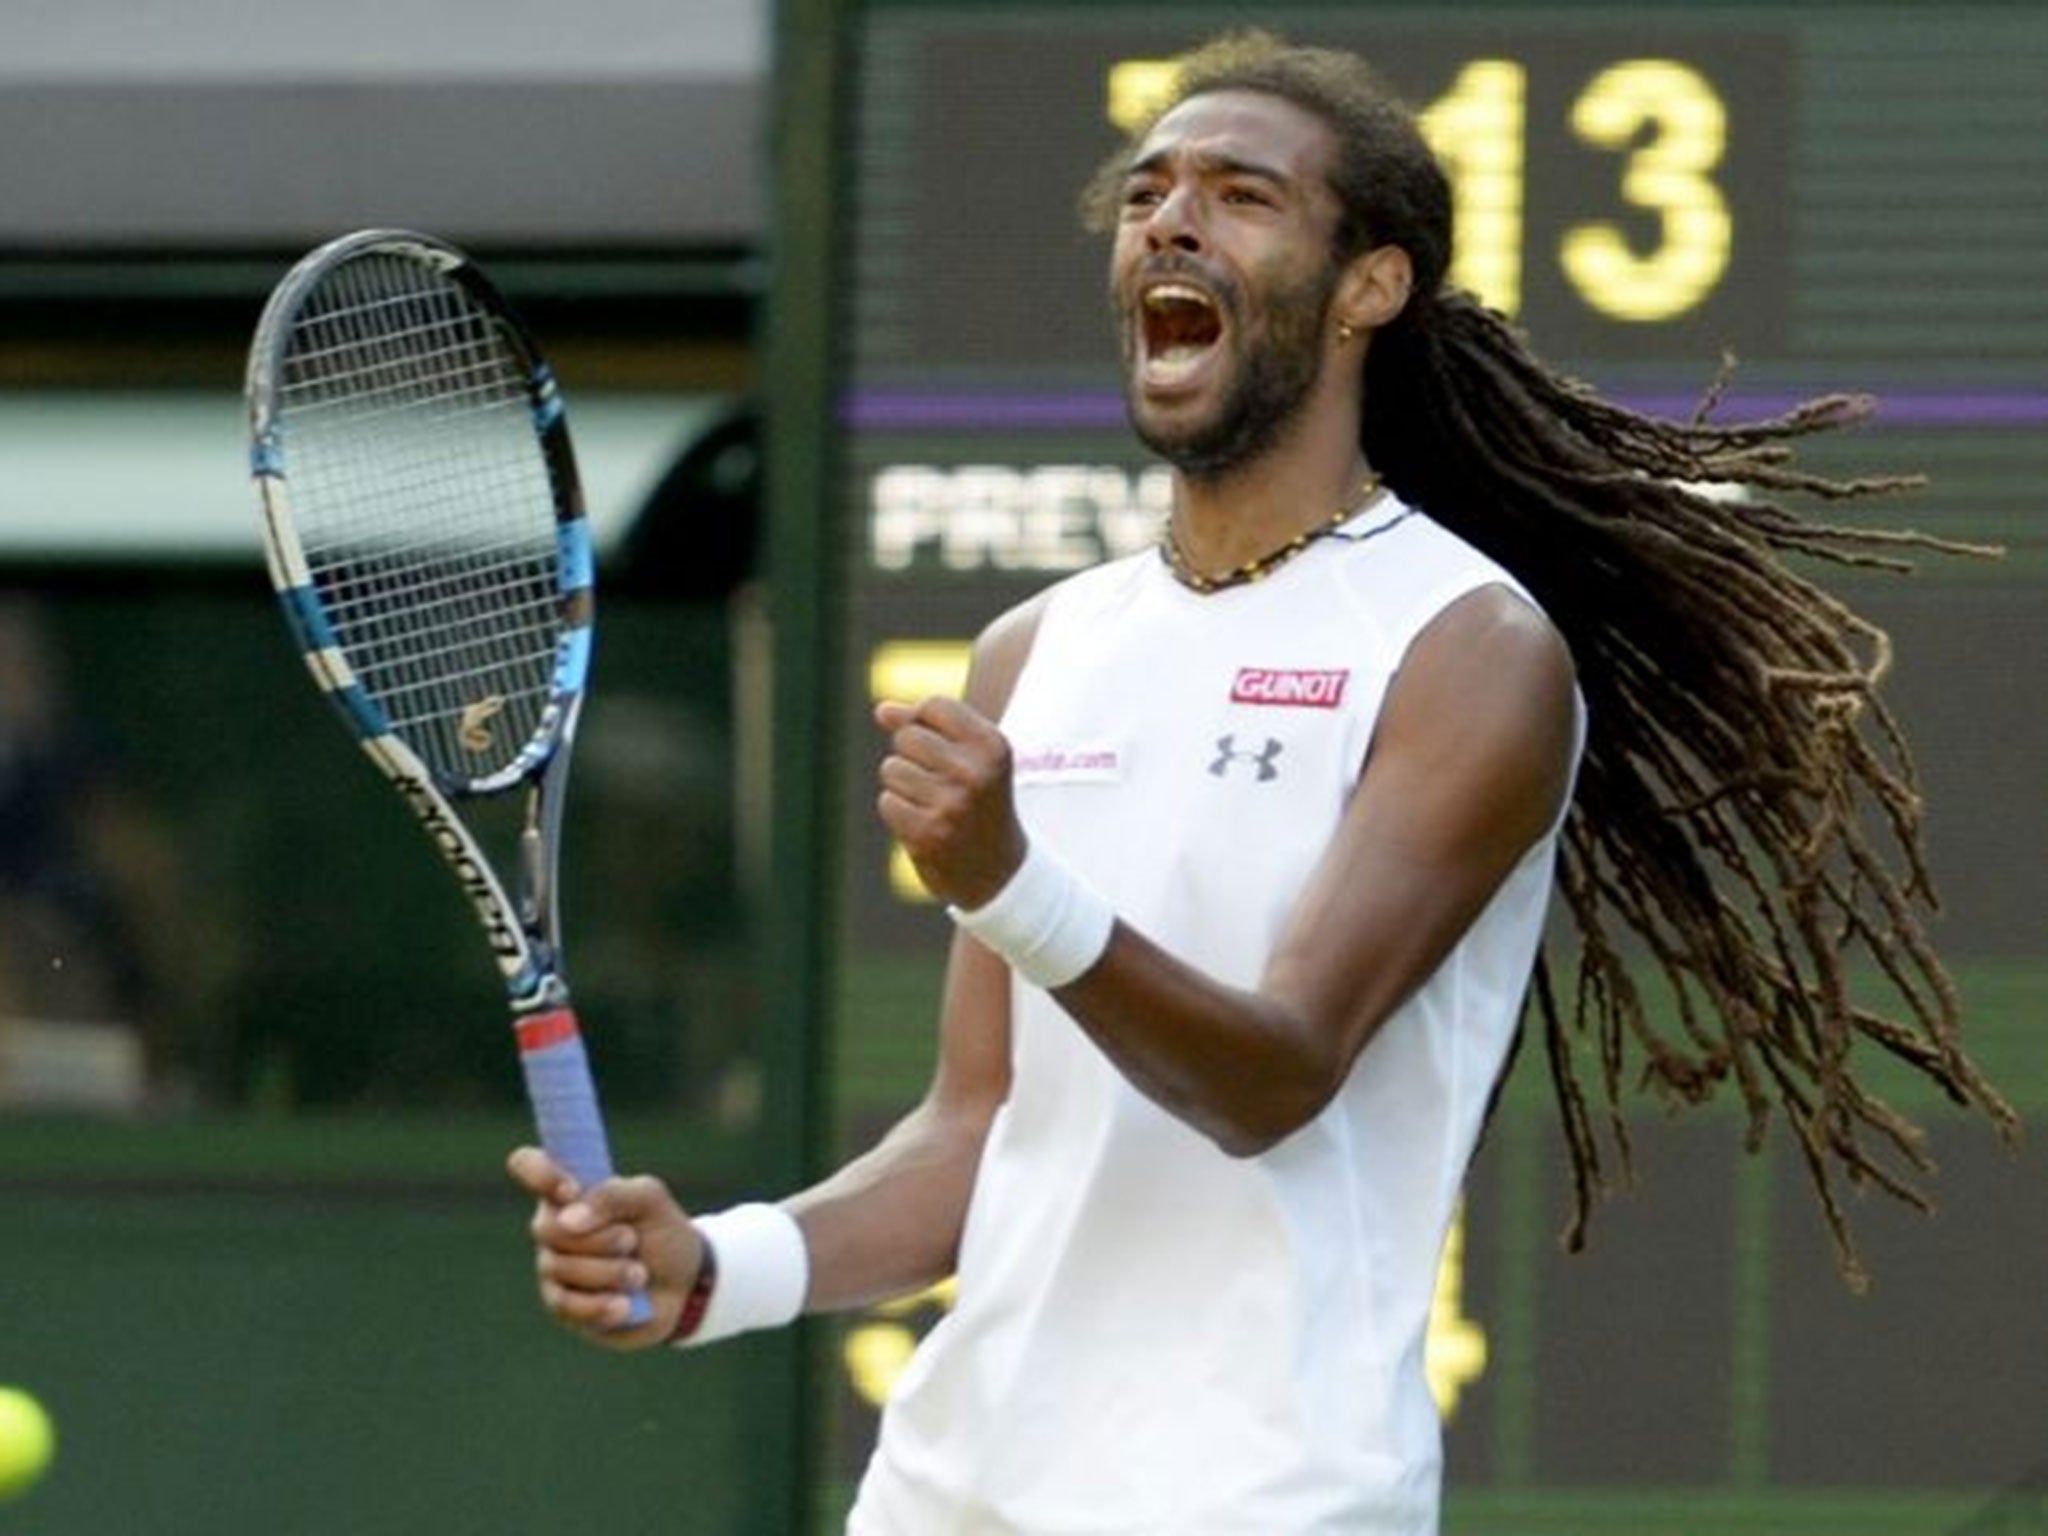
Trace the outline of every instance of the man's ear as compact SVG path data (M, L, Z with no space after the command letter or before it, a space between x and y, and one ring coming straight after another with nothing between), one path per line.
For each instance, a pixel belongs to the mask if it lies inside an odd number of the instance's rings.
M1332 311L1343 325L1352 331L1367 332L1383 327L1399 315L1407 303L1413 286L1413 265L1408 252L1398 245L1382 245L1365 251L1351 261L1340 278Z

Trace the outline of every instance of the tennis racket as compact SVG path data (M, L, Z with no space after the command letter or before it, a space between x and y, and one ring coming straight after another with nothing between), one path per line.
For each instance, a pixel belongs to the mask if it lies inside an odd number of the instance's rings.
M303 658L351 732L409 806L470 901L507 988L527 1092L546 1151L586 1189L613 1173L604 1122L562 965L557 876L565 782L592 653L594 559L562 403L552 374L492 283L457 248L407 231L368 230L341 237L308 254L278 283L250 346L247 393L268 570ZM519 805L513 884L494 866L461 809L510 798ZM634 1297L633 1323L650 1316L645 1297Z

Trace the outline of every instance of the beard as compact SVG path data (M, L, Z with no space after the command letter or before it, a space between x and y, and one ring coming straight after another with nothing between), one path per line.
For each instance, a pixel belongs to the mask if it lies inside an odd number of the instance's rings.
M1225 334L1231 351L1229 383L1211 416L1176 428L1152 423L1144 419L1138 360L1143 343L1134 320L1126 320L1125 410L1139 442L1192 480L1217 480L1265 455L1283 439L1318 377L1322 363L1322 333L1336 285L1337 273L1327 268L1294 284L1268 289L1262 295L1265 326L1253 336L1241 322L1244 307L1241 288L1230 288L1219 296L1232 321Z

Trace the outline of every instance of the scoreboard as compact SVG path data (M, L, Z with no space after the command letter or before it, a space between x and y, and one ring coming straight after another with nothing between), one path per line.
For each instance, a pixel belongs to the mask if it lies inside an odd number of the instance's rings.
M1416 111L1453 182L1458 240L1451 281L1472 288L1568 353L1609 358L1708 358L1723 343L1751 350L1776 343L1783 330L1791 66L1782 35L1769 30L1549 29L1525 21L1488 27L1388 20L1335 33L1326 27L1288 29L1289 39L1338 41L1363 50ZM870 47L862 123L861 197L893 215L864 225L857 250L857 370L882 390L950 364L953 382L1014 383L1100 369L1106 328L1099 243L1077 231L1073 211L1078 181L1171 86L1173 64L1151 52L1187 29L1077 27L1041 17L943 27L878 23ZM984 168L941 198L917 195L951 166Z
M1909 601L1861 577L1844 577L1912 654L1942 657L1945 671L1899 679L1936 801L1960 807L1935 839L1952 918L1942 937L1970 993L2000 1000L1970 1021L1986 1054L2048 999L2048 794L2012 794L2011 758L2048 762L2048 724L2012 670L1975 664L1989 646L2048 662L2048 546L2042 451L2048 420L2048 7L2025 4L1577 4L1204 6L945 0L804 0L827 23L836 112L802 142L833 187L830 218L784 223L784 268L830 281L793 301L820 320L826 404L783 416L781 449L822 467L809 500L776 508L829 571L817 683L835 777L829 793L832 1102L849 1149L911 1104L924 1086L946 926L873 818L871 700L958 689L970 638L998 612L1064 574L1156 541L1171 483L1124 429L1103 239L1082 229L1080 187L1171 82L1175 54L1235 25L1361 52L1414 110L1452 180L1457 235L1451 279L1515 318L1544 359L1639 410L1689 416L1728 355L1736 365L1723 416L1773 414L1816 392L1871 392L1881 407L1867 430L1811 445L1804 462L1830 475L1926 471L1931 485L1912 500L1826 510L2006 547L2000 563L1940 562L1913 578ZM1936 1189L1978 1226L1943 1236L1870 1207L1878 1297L1852 1302L1836 1280L1793 1155L1740 1158L1731 1120L1644 1127L1650 1190L1596 1224L1593 1256L1556 1259L1563 1157L1528 1063L1500 1135L1481 1161L1439 1301L1455 1530L1942 1531L2025 1506L2048 1488L2038 1427L2048 1421L2048 1180L1964 1139ZM867 1408L942 1294L871 1315L848 1332L842 1433L856 1462ZM1958 1306L2005 1340L1968 1389L1926 1380L1941 1347L1900 1337L1929 1326L1952 1346ZM2015 1049L2003 1086L2026 1106L2048 1104L2038 1049ZM1673 1487L1718 1499L1694 1522L1656 1523ZM1963 1243L1941 1294L1928 1250Z
M1845 388L1878 394L1877 430L1814 448L1814 466L1844 473L1926 469L1934 482L1909 513L1926 530L2006 545L2001 581L2041 573L2037 439L2048 412L2048 21L2033 6L1694 6L1261 9L1258 22L1292 39L1360 50L1414 108L1453 181L1457 236L1451 277L1515 318L1545 358L1627 403L1664 415L1690 414L1726 355L1738 364L1724 415L1774 414L1805 395ZM856 69L842 167L848 216L835 292L838 557L849 575L851 660L864 693L957 674L965 639L1003 607L1058 575L1152 542L1167 506L1169 478L1126 434L1106 294L1106 246L1076 215L1078 188L1170 77L1173 54L1236 18L1174 7L877 4L854 11ZM862 940L893 944L912 932L895 903L855 900ZM888 855L862 813L853 893Z

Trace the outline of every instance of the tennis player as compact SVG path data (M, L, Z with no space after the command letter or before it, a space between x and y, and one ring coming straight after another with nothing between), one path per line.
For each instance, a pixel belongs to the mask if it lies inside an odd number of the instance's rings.
M1760 492L1821 487L1785 467L1783 441L1854 413L1839 400L1754 428L1680 426L1638 418L1547 372L1501 319L1447 286L1449 188L1412 122L1356 59L1247 34L1186 59L1180 92L1098 178L1087 204L1107 231L1130 422L1176 477L1161 549L1082 572L994 622L978 641L965 698L882 703L879 814L957 921L928 1095L880 1144L813 1189L691 1220L652 1178L578 1190L538 1151L514 1153L513 1174L534 1195L541 1296L557 1318L605 1346L692 1345L908 1291L957 1272L958 1304L924 1341L889 1402L848 1529L855 1536L1062 1532L1130 1536L1424 1536L1438 1529L1441 1448L1422 1356L1434 1272L1455 1199L1512 1050L1552 887L1569 897L1592 1028L1643 1053L1653 1082L1694 1097L1761 1064L1816 1095L1830 1155L1854 1163L1863 1101L1809 1046L1855 1033L1853 1011L1818 983L1854 925L1808 918L1836 896L1817 860L1870 861L1862 823L1832 812L1853 792L1881 794L1911 836L1918 814L1861 733L1884 718L1854 653L1859 621L1784 569L1772 536L1792 524ZM1640 928L1667 971L1730 1023L1664 1041L1637 1010L1608 933ZM1539 987L1583 1191L1599 1153L1549 986ZM1740 837L1761 921L1717 897L1716 860ZM1996 1105L1956 1052L1905 1054L1980 1104ZM1874 906L1902 954L1923 954L1905 902ZM656 1323L619 1333L628 1288L647 1288ZM1696 495L1699 480L1752 487L1753 500ZM1798 524L1809 548L1858 537Z

